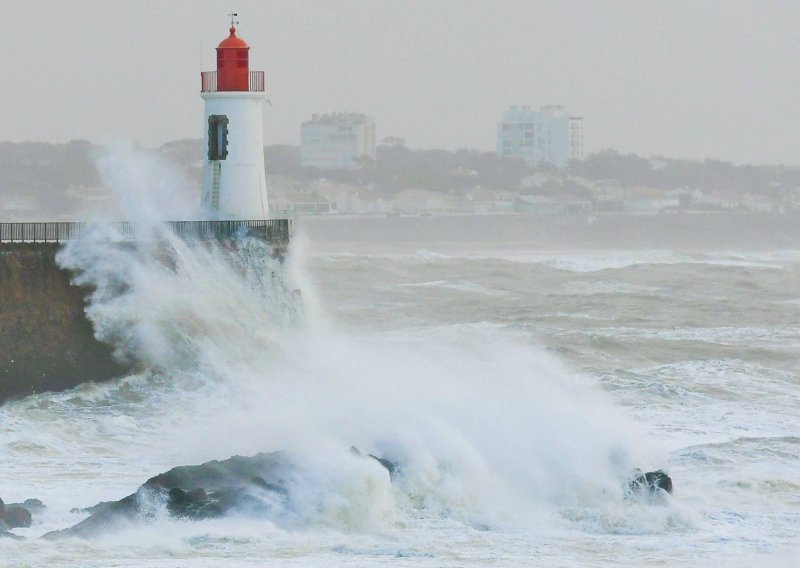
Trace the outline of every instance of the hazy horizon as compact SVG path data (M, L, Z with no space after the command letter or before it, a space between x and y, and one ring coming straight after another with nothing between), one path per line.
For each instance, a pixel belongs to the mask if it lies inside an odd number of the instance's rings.
M325 2L259 2L241 0L232 7L239 12L240 34L251 44L251 68L266 71L269 106L265 113L265 144L299 144L299 124L315 113L343 110L365 112L375 117L379 137L400 136L413 148L494 149L496 123L509 104L562 104L585 120L586 154L608 147L637 154L696 159L712 158L739 163L800 165L794 145L800 112L794 96L800 75L793 57L797 51L800 10L787 2L627 2L516 2L459 1L379 3L359 1ZM127 139L151 148L172 140L202 137L202 101L199 95L199 71L214 69L214 47L227 35L229 3L212 1L48 3L3 0L2 47L11 54L4 67L11 88L4 93L6 113L1 140L59 142L83 138L98 144Z

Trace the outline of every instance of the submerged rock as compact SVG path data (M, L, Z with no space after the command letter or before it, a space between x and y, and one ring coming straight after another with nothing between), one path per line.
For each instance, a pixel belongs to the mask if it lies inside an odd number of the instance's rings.
M27 510L33 515L39 514L45 511L46 507L42 501L38 499L27 499L22 503L17 505L21 506Z
M292 472L293 468L282 453L262 453L252 457L235 456L225 461L211 461L200 465L176 467L147 481L133 494L118 501L104 502L85 510L92 513L88 518L70 528L45 534L45 538L54 539L69 537L89 538L122 526L133 521L146 522L154 519L159 511L165 510L171 516L182 519L197 520L220 517L232 512L247 513L269 512L287 496L286 479Z
M9 532L10 529L30 527L32 523L32 514L37 514L43 511L45 508L44 504L38 499L29 499L22 503L5 504L0 498L0 537L20 539L23 538Z
M5 511L2 519L3 521L9 529L26 527L30 527L32 523L32 515L28 510L18 505L9 505L5 507Z
M8 538L16 540L24 540L24 537L19 536L12 533L8 531L3 529L0 526L0 539L4 538Z
M658 470L649 472L641 472L641 470L636 470L632 479L627 482L626 490L628 495L637 495L645 494L649 496L659 495L662 491L672 494L673 490L672 478L662 470Z
M70 509L70 513L81 514L90 514L94 513L104 507L115 502L112 501L104 501L106 502L101 502L89 507L83 508L74 508Z
M45 508L44 504L37 499L29 499L22 503L16 503L6 504L0 498L0 529L4 528L9 529L25 527L31 526L32 520L32 514L42 512Z
M295 467L283 452L257 454L252 457L235 456L224 461L211 461L200 465L177 467L151 478L138 488L136 492L118 501L103 502L88 508L71 510L76 513L90 513L89 517L67 529L47 533L43 538L52 539L75 537L88 539L135 522L150 522L162 513L181 520L199 520L222 517L230 513L262 515L281 509L288 498L288 481L295 473ZM350 448L354 454L379 463L394 477L398 470L397 463L371 454L364 455L357 448Z

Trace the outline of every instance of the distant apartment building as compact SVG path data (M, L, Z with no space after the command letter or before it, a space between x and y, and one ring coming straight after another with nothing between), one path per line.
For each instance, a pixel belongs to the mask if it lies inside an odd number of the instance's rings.
M502 119L498 126L497 141L497 154L502 157L520 158L532 166L544 163L562 167L571 159L583 159L583 119L569 114L563 106L553 105L546 105L537 110L532 110L530 106L513 106L503 114Z
M375 123L371 117L358 113L333 113L329 114L315 114L310 121L304 122L301 126L301 162L303 166L334 170L358 169L360 158L375 159Z

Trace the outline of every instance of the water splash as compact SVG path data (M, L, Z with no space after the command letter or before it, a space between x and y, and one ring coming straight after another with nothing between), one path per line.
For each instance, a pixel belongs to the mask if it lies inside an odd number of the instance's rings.
M130 213L142 232L134 245L106 230L70 242L58 256L60 264L76 273L76 282L94 288L87 311L98 338L114 345L117 355L147 370L139 384L141 402L128 409L134 424L146 424L160 451L182 464L266 451L289 451L302 466L292 490L292 525L380 531L398 522L424 517L453 519L475 527L525 526L544 514L569 519L573 511L622 508L622 481L634 467L656 468L663 458L637 429L599 390L578 379L549 353L502 334L476 331L453 338L428 334L424 339L403 339L375 330L367 336L342 330L325 314L304 271L301 247L281 263L266 243L246 238L225 244L181 240L160 223L160 207L142 206L140 192ZM377 462L356 457L348 450L353 445L399 463L399 473L393 484ZM301 287L308 310L299 310L296 288Z

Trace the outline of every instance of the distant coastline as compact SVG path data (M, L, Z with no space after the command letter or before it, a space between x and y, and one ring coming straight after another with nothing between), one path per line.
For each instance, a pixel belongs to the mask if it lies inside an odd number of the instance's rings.
M567 163L563 168L548 166L531 167L518 159L498 157L495 153L472 150L416 150L402 146L379 145L375 160L362 159L356 169L330 170L302 166L298 146L265 146L264 152L270 208L300 214L385 216L508 213L527 213L539 216L574 216L608 214L644 215L698 213L800 213L800 168L776 165L737 165L713 160L695 161L632 155L606 150ZM120 208L112 189L96 168L97 159L113 150L81 140L62 144L0 142L0 221L54 221L104 217L114 221ZM189 199L199 199L204 153L201 140L180 140L152 149L134 148L137 160L157 167L169 181L170 192L182 192Z

